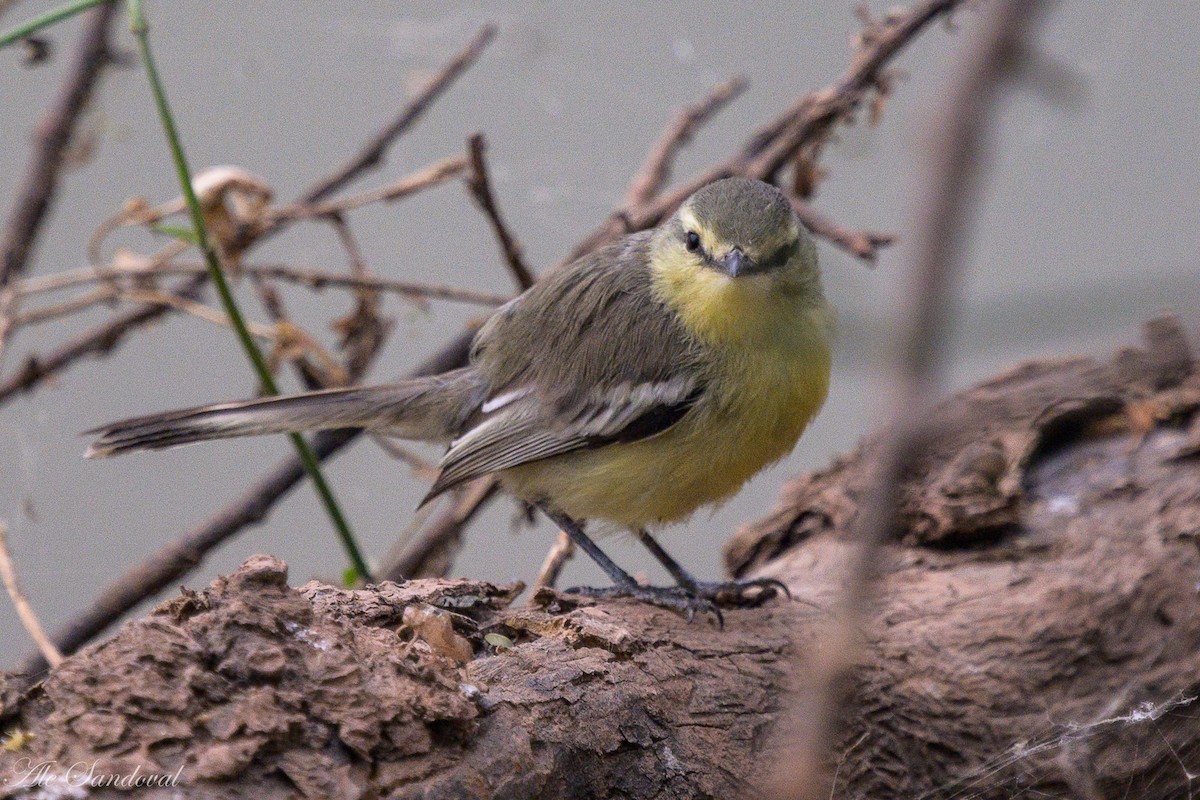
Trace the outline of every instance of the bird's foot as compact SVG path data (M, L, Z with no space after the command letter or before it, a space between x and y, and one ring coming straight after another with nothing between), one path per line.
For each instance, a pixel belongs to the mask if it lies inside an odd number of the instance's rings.
M754 579L713 582L698 581L689 589L698 597L706 599L718 607L729 608L752 608L760 606L781 594L791 599L791 594L787 586L780 580L773 578L754 578Z
M603 588L585 587L575 587L564 590L568 593L597 599L628 598L684 614L690 623L698 613L712 614L721 628L724 624L724 619L716 600L701 593L696 593L679 586L669 587L646 586L638 584L622 584Z

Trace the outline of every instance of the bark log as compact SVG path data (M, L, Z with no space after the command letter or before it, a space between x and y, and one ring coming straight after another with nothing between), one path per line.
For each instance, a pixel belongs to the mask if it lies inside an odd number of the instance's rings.
M725 550L731 572L779 576L801 601L728 612L725 630L634 603L586 601L542 589L529 605L514 606L515 589L468 581L422 580L352 591L315 583L290 589L282 562L260 555L200 592L187 591L123 627L111 640L84 649L38 681L11 675L0 682L0 721L21 734L0 757L0 775L17 797L22 773L44 763L46 777L96 765L92 777L178 775L179 787L144 787L141 796L483 798L727 798L752 795L777 743L772 725L795 691L803 691L806 659L816 652L828 602L837 594L850 529L877 442L870 440L826 470L794 480L771 516L738 532ZM1150 323L1146 343L1103 361L1082 358L1030 363L946 401L936 412L944 430L906 482L902 515L891 543L839 739L831 749L835 796L848 798L1191 797L1200 775L1200 379L1183 333L1168 319Z

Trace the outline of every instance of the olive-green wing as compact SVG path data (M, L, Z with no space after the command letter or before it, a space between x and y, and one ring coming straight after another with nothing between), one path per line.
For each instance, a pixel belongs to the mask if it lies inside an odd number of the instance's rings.
M682 418L704 392L698 346L682 329L673 313L654 296L647 259L648 233L613 244L549 277L501 310L482 329L473 348L473 365L487 381L489 390L477 414L447 451L429 498L465 480L576 450L635 440L663 432Z

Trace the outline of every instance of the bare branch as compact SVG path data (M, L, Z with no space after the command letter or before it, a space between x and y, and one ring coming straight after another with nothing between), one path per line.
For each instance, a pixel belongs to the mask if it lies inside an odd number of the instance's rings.
M773 178L778 170L804 147L823 141L836 124L853 122L856 111L880 85L886 65L928 24L953 10L963 0L926 0L908 10L892 12L879 21L868 20L857 41L858 46L851 66L837 83L802 99L751 143L743 153L745 173L766 179Z
M836 124L853 120L855 111L877 85L887 64L930 23L950 12L965 0L926 0L907 12L892 12L883 22L874 23L859 36L859 46L851 67L841 79L828 87L807 94L750 138L738 153L706 170L701 174L645 203L619 208L595 231L580 242L566 260L573 260L625 233L653 227L669 216L692 193L709 182L736 175L773 181L780 167L803 149L824 142Z
M68 160L65 156L77 124L92 95L101 69L107 61L109 50L108 36L112 20L118 9L117 2L109 2L87 12L77 54L55 100L38 124L35 150L13 209L6 223L0 245L4 260L0 266L0 288L24 271L42 223L53 201L61 173Z
M323 268L264 263L260 264L243 264L240 268L244 274L285 281L312 289L339 288L376 291L460 302L491 307L500 305L512 298L505 295L443 285L375 277L355 277ZM134 266L121 266L110 268L84 268L16 282L12 288L18 297L59 290L90 283L120 281L136 281L155 276L192 276L201 274L205 268L200 262L179 260L151 272Z
M334 328L339 332L349 380L356 383L365 375L375 357L380 351L392 327L392 322L381 313L380 291L360 285L354 289L357 300L354 310L334 323ZM344 215L338 214L328 216L348 257L351 275L362 281L368 281L372 276L360 247ZM403 294L423 310L429 306L427 300L420 294Z
M490 182L485 157L486 143L482 133L475 133L468 140L470 156L471 171L467 180L467 184L473 197L485 213L499 242L503 256L519 288L523 290L533 285L535 278L523 259L522 249L519 243L506 226L500 214Z
M90 328L70 340L66 344L46 355L32 355L27 357L23 366L14 374L0 383L0 404L18 392L30 389L46 378L59 372L83 357L94 355L102 355L110 351L130 332L158 319L168 312L169 306L156 304L129 311L119 315L108 322ZM197 299L207 279L201 275L190 279L173 292L173 296L185 299Z
M294 283L318 290L327 287L338 287L370 290L459 302L489 307L500 306L511 298L505 295L443 285L375 277L354 277L313 269L279 264L246 265L242 268L247 272Z
M45 321L75 312L98 303L116 301L165 306L185 314L229 329L232 325L227 314L197 301L171 293L146 288L109 286L63 303L44 307L11 317L13 327ZM246 321L247 329L254 337L274 344L278 351L317 356L322 374L333 377L312 388L323 388L327 385L345 385L345 371L314 338L280 312L280 306L274 305L272 297L265 303L272 312L274 325L267 325L252 321Z
M565 564L575 555L575 543L566 533L560 531L555 541L546 556L533 585L534 590L544 587L554 588Z
M63 302L19 313L13 317L13 326L23 326L43 322L74 313L102 302L118 301L133 302L149 305L164 305L188 315L225 327L230 327L229 317L224 313L202 303L171 293L151 289L106 287L89 294ZM256 337L268 341L272 341L277 337L270 327L260 323L248 322L251 333Z
M471 482L461 490L452 493L450 502L446 504L435 514L412 536L400 543L387 558L378 572L382 580L401 581L411 577L440 577L445 575L451 565L454 553L460 545L464 530L486 503L498 494L499 484L495 478L485 477Z
M14 315L12 322L15 327L28 327L74 314L101 304L112 304L119 295L117 287L105 286L76 296L62 302L39 306Z
M337 362L298 325L288 315L281 294L272 282L256 277L252 280L260 300L278 335L267 358L268 367L273 374L277 372L284 361L292 364L301 386L309 391L346 385L346 373ZM308 357L311 346L323 355L323 367L318 367Z
M679 151L690 142L696 131L710 119L744 92L749 82L743 77L736 77L715 86L703 99L681 108L658 142L648 155L646 160L630 185L625 198L625 207L633 207L642 205L655 197L668 180L674 160Z
M461 174L467 167L467 160L460 156L447 158L411 175L406 176L390 184L337 200L309 203L297 203L274 210L271 215L273 224L289 221L332 215L379 202L399 200L423 189L437 185Z
M173 305L168 303L156 303L90 329L67 345L46 356L34 355L29 357L25 369L0 384L0 404L16 391L30 389L43 379L62 370L83 356L107 354L128 333L164 315ZM424 295L494 306L507 300L493 295L441 286L424 287L429 291L423 291L420 284L380 280L368 284L362 280L339 275L290 277L282 266L259 271L260 275L313 285L340 285L355 288L372 288L405 294ZM370 193L377 200L394 200L445 180L461 171L465 166L463 159L459 157L442 162ZM326 207L310 204L289 206L246 240L233 243L239 252L250 244L278 231L295 220L328 215L344 209L334 202ZM165 294L186 302L193 301L207 280L205 271L188 269L177 274L199 274ZM109 299L98 294L74 310ZM161 269L154 274L171 274L173 270ZM52 288L62 287L60 282ZM96 270L97 276L105 273Z
M395 119L364 146L360 153L347 164L320 181L302 198L302 204L311 205L327 197L353 180L364 171L379 164L391 143L417 122L433 102L465 71L475 62L496 34L496 25L489 24L482 27L475 36L455 58L441 69Z
M0 576L13 603L22 624L36 645L43 658L51 668L56 667L63 661L63 656L48 637L20 588L7 542L7 524L0 519Z
M842 226L822 214L809 204L790 196L793 207L801 220L813 234L828 241L843 250L870 263L874 263L881 248L892 244L895 240L894 235L868 231L855 231Z
M385 435L375 432L368 432L368 437L382 450L389 456L409 465L415 473L424 475L430 481L435 480L437 473L437 464L429 460Z

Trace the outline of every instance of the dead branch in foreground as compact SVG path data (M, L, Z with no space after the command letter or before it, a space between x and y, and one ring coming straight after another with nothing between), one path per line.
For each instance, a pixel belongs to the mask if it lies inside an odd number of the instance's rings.
M834 602L830 621L820 639L820 656L811 660L806 691L797 695L789 722L780 735L782 743L770 785L770 796L779 800L823 800L835 775L824 768L842 703L839 690L853 674L861 644L859 633L874 600L882 547L895 526L902 477L911 471L938 417L929 413L941 386L942 362L960 277L965 227L972 213L995 102L1012 78L1018 52L1026 50L1043 4L1022 0L998 0L985 9L979 30L968 39L960 66L939 113L933 115L919 188L915 193L912 255L903 275L904 289L898 300L895 343L889 367L887 422L870 491L863 498L852 550L846 562L843 593Z
M797 478L772 516L739 532L726 550L732 571L784 579L799 601L728 612L725 630L632 602L594 603L543 590L533 606L513 607L511 591L472 581L418 580L352 591L315 583L289 589L282 562L259 555L203 591L186 590L105 642L71 656L36 685L13 675L0 680L0 724L15 731L11 752L0 752L0 773L11 776L21 763L97 763L97 774L176 774L185 792L209 797L580 798L755 797L776 742L772 730L793 691L806 685L830 603L840 594L845 561L883 441L877 437L824 471ZM1028 363L939 405L934 412L946 424L903 484L900 525L881 553L878 601L866 613L860 654L830 762L832 797L999 800L1017 797L1186 797L1200 768L1200 622L1194 590L1200 575L1200 374L1178 326L1162 319L1149 326L1146 346L1124 349L1108 362L1080 358Z

